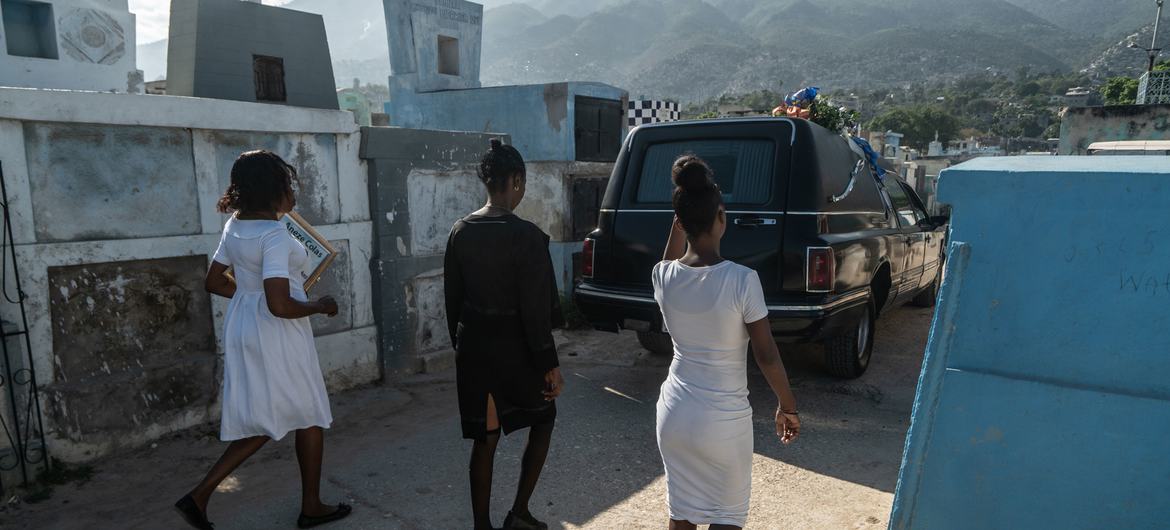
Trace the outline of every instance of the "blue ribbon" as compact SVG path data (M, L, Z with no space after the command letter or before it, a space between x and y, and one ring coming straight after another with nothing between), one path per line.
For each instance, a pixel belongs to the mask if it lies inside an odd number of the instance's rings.
M852 139L864 152L870 164L874 169L879 179L883 180L887 171L877 163L880 159L879 155L874 150L869 142L859 137L852 137Z
M790 95L785 98L785 103L788 107L802 103L812 103L816 98L819 92L819 87L807 87Z

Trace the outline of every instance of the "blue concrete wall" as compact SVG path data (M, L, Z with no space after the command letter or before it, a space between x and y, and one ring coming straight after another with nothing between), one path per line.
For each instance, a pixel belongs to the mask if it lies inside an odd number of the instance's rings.
M1170 523L1170 332L1170 225L1166 222L1170 195L1170 157L1029 157L978 159L942 172L939 200L953 205L951 251L922 371L891 519L891 528L952 529L1028 528L1033 529L1166 528Z
M552 241L549 246L550 254L553 264L558 290L566 296L571 296L574 284L574 268L578 259L576 255L583 251L584 242L562 242Z
M540 85L513 86L417 93L406 82L391 77L391 101L385 105L392 125L406 128L480 132L505 131L511 135L513 143L528 161L571 161L576 159L574 129L575 97L582 96L625 101L629 95L621 89L600 83L560 83Z

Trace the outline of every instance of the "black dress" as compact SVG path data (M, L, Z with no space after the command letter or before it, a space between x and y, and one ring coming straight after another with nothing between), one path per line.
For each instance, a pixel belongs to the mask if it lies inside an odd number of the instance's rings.
M554 421L556 414L555 402L544 400L545 374L559 365L552 330L564 324L548 248L549 238L537 226L514 215L489 216L473 214L454 224L447 245L444 270L446 308L449 329L457 354L457 382L463 438L482 440L486 432L487 396L493 397L501 427L505 434L524 428Z

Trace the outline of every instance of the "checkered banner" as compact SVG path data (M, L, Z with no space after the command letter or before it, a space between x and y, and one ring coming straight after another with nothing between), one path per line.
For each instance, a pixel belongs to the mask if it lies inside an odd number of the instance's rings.
M631 128L647 124L678 121L681 117L679 102L656 100L630 100L628 110L628 124Z

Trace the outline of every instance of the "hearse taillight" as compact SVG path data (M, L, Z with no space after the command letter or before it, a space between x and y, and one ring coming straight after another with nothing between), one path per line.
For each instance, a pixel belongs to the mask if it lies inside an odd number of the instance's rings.
M834 285L836 260L832 247L809 247L807 251L806 268L806 291L811 292L832 292Z
M594 275L594 240L590 239L585 239L582 252L582 261L581 265L582 277L587 278L592 278Z

